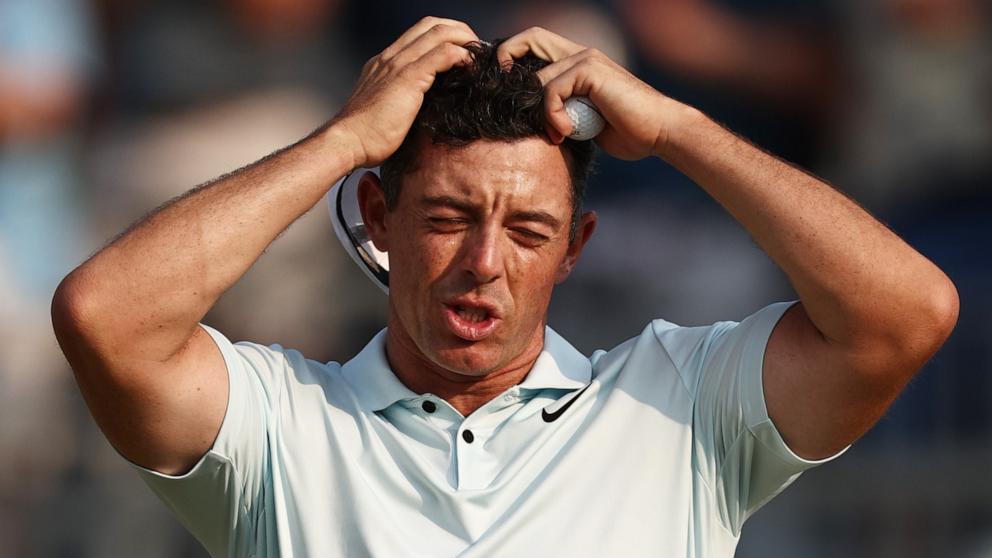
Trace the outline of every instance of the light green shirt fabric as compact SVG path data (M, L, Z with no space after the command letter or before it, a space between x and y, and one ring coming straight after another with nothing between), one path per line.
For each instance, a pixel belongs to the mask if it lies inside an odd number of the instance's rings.
M767 338L789 303L766 307L741 323L723 322L704 327L680 327L662 320L653 321L636 337L607 352L585 357L548 327L544 350L525 380L465 418L438 396L412 393L392 374L385 356L385 329L347 364L317 363L283 347L232 342L204 325L222 351L231 380L227 414L213 447L188 474L175 478L138 467L146 482L213 556L335 556L362 557L601 556L732 557L745 519L817 462L803 460L789 450L767 415L760 372Z

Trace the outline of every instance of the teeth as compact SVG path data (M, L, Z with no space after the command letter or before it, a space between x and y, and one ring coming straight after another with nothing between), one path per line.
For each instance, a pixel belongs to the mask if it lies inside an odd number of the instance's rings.
M488 313L485 309L475 308L468 308L459 306L456 310L459 316L463 319L470 322L477 323L483 321L488 317Z

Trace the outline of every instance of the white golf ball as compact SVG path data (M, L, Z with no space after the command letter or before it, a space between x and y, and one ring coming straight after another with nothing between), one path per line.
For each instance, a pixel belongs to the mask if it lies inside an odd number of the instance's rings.
M593 104L587 97L571 97L565 101L564 108L572 123L573 128L569 138L580 141L591 140L605 128L606 121Z

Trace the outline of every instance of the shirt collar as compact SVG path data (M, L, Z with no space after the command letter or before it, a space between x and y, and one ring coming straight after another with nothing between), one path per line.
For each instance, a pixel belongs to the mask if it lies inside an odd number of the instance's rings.
M354 357L342 366L342 376L355 393L360 406L366 411L373 412L384 409L398 401L417 398L421 396L408 388L392 372L386 356L386 329L383 329ZM586 386L591 379L592 368L590 361L550 327L546 327L543 348L532 368L519 387L529 389L558 389L573 390Z

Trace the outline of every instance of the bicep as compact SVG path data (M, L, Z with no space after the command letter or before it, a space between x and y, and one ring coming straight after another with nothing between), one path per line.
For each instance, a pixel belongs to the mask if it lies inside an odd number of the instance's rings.
M76 371L77 381L94 418L112 445L127 459L140 466L167 474L178 474L188 472L211 447L223 422L228 401L229 383L227 368L219 348L204 329L198 326L182 350L165 362L132 359L94 361Z
M763 390L769 417L791 450L805 459L821 459L835 454L852 443L874 425L895 398L905 382L891 381L881 374L868 374L858 371L866 369L864 356L857 356L825 338L810 320L802 304L797 303L787 311L772 332L767 344L763 366Z

